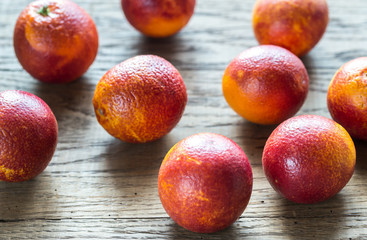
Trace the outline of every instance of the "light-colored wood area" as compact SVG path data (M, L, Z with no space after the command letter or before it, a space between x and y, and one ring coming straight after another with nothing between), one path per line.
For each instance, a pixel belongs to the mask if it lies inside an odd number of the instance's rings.
M221 84L223 72L230 61L242 51L257 44L251 26L253 0L198 0L195 13L187 27L174 37L159 40L146 38L132 28L123 16L119 0L74 0L92 16L98 28L100 44L97 58L87 73L80 79L72 83L61 85L46 84L36 81L22 69L15 56L12 43L13 29L19 13L31 1L23 0L0 0L0 90L19 89L33 93L42 98L52 109L59 123L59 137L57 149L51 163L41 175L31 181L20 183L0 182L0 239L319 239L367 239L367 143L356 140L357 162L354 176L345 188L333 198L322 203L310 205L295 204L284 199L273 190L267 181L262 170L261 161L262 152L266 139L275 127L255 125L241 118L230 109L222 94ZM253 168L254 178L254 187L250 203L240 219L227 229L213 234L202 234L192 233L176 225L168 216L161 205L157 191L157 179L160 163L169 149L178 141L185 137L200 132L213 132L225 135L239 144L247 154ZM105 72L122 61L139 54L155 54L166 58L181 72L187 88L188 102L182 119L174 130L165 137L155 142L146 144L126 144L112 137L97 123L92 106L92 98L96 84ZM314 114L330 117L326 104L327 87L336 70L344 63L354 58L367 55L367 2L362 0L329 0L330 21L324 37L314 49L302 59L307 68L310 78L309 94L305 103L298 114Z

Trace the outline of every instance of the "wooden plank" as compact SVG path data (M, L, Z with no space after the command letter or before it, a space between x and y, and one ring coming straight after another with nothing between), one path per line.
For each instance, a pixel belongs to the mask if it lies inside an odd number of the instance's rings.
M311 239L365 239L367 235L363 230L367 227L366 223L367 219L363 217L347 220L343 218L285 218L282 217L278 218L240 218L235 224L224 230L216 233L208 234L200 234L190 232L178 226L170 218L132 219L74 219L52 220L38 220L1 223L0 231L10 237L1 239L15 239L10 236L16 236L17 239L29 239L30 234L35 239L175 239L179 240L188 239L209 239L213 240L228 239L273 239L277 240L296 239L306 240Z
M14 221L18 219L36 219L40 217L47 219L90 218L140 218L163 217L167 216L160 203L157 188L157 174L161 158L154 160L144 157L138 158L133 158L128 163L124 158L112 157L98 161L89 161L88 169L78 170L86 164L81 163L88 160L77 161L63 165L56 165L50 166L45 173L30 182L13 184L0 183L0 201L2 205L0 215L2 221ZM285 200L272 189L266 180L259 164L253 164L254 180L254 189L249 205L243 216L250 217L293 217L297 216L306 217L340 217L345 216L356 217L367 215L367 207L365 203L367 193L363 187L365 180L366 169L357 168L356 173L346 188L333 198L323 203L308 205L295 204ZM117 152L116 155L123 156L125 152Z

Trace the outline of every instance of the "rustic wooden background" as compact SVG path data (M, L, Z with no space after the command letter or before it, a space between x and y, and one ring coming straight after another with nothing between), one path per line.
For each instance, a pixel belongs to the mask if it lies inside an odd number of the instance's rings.
M12 44L13 29L19 13L31 1L27 0L0 0L0 90L19 89L34 93L46 101L55 113L59 124L59 139L55 155L47 169L35 179L24 183L12 183L0 182L0 239L230 239L367 239L367 142L355 141L357 152L357 163L354 176L345 188L333 198L325 202L312 205L295 204L280 197L269 185L263 173L261 163L262 150L267 138L275 126L261 126L250 123L237 115L230 109L222 95L221 84L223 72L230 60L247 48L257 45L251 26L251 15L254 0L197 0L196 11L189 24L177 35L168 39L156 40L145 38L128 24L120 8L120 0L74 0L82 7L87 10L95 21L99 32L100 44L97 58L87 73L80 79L72 83L63 85L53 85L41 83L33 79L22 69L15 56ZM176 225L167 215L161 205L157 191L157 177L160 164L166 153L175 143L183 138L199 132L215 132L231 138L243 148L252 164L254 176L254 189L249 205L240 219L226 230L212 234L200 234L192 233ZM122 61L138 54L155 54L165 58L175 65L182 75L187 86L188 102L183 118L172 132L162 139L152 143L135 145L124 143L108 135L96 120L91 102L96 84L105 72ZM298 114L315 114L330 117L326 105L326 95L328 84L336 70L344 63L354 58L367 55L367 2L363 0L329 0L330 21L324 37L308 55L302 58L310 74L310 89L307 100Z

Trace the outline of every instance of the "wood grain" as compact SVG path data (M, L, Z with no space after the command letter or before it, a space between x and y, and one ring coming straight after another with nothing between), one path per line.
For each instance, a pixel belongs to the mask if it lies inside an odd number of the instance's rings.
M59 137L57 150L49 166L40 176L28 182L11 184L0 181L0 239L313 239L367 239L367 143L355 140L357 151L357 164L354 176L345 188L335 197L325 202L311 205L301 205L289 202L278 195L269 185L263 173L261 163L262 150L267 138L275 126L261 126L250 123L238 116L231 110L222 96L221 83L224 70L230 61L242 51L257 44L252 31L251 14L254 0L198 0L195 14L186 28L174 37L160 40L145 38L133 29L127 22L122 13L119 0L74 0L89 13L97 24L100 40L98 56L88 72L78 81L63 85L43 84L33 79L22 69L15 56L12 44L12 36L15 23L20 11L31 1L23 0L0 0L0 91L10 89L20 89L36 94L47 102L54 112L59 124ZM213 234L198 234L189 232L178 226L168 217L160 203L157 191L157 177L160 164L168 150L178 141L185 137L199 132L215 132L231 138L244 149L252 165L254 174L254 189L249 205L240 219L226 230ZM165 58L175 65L182 75L187 86L188 102L183 118L172 132L162 139L152 143L135 145L124 143L108 135L97 122L91 102L96 84L105 72L122 61L138 54L155 54ZM309 54L302 58L310 75L310 89L306 102L298 114L316 114L330 117L326 105L326 94L328 85L336 70L344 63L354 58L367 55L367 2L362 0L331 0L329 4L330 22L323 38Z

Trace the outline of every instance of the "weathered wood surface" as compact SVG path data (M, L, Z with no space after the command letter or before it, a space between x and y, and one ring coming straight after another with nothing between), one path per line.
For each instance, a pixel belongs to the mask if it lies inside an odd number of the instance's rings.
M74 0L91 14L97 25L100 41L98 56L88 72L78 81L64 85L43 84L33 79L22 69L15 56L12 44L13 29L19 13L31 1L23 0L0 0L0 90L19 89L36 94L48 103L56 115L59 125L59 138L57 150L51 163L43 173L35 179L28 182L11 184L0 181L0 239L230 239L367 239L367 142L356 141L357 153L357 164L354 176L345 188L335 197L325 202L312 205L299 205L283 199L269 185L262 171L261 156L263 147L274 126L259 126L248 122L234 113L225 102L221 89L221 81L224 70L231 59L247 48L257 45L251 26L251 13L254 0L198 0L195 14L187 27L180 33L172 38L161 40L147 39L134 30L127 22L122 13L119 0ZM206 131L222 134L236 141L246 152L252 165L254 174L254 189L249 205L240 219L226 230L212 234L194 234L176 225L166 214L160 203L157 191L157 177L160 164L167 151L178 141L192 134ZM188 103L183 117L178 125L169 135L153 143L134 145L121 142L108 135L96 121L91 102L95 86L102 75L109 69L118 63L137 54L157 54L172 62L182 74L188 90ZM311 81L309 95L299 114L316 114L330 117L326 105L326 93L329 82L335 72L343 63L354 58L367 55L367 2L363 0L330 0L330 21L326 33L315 49L302 59L308 69Z

